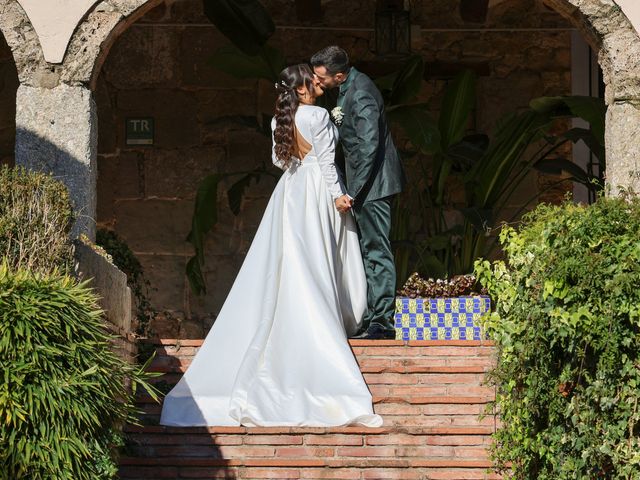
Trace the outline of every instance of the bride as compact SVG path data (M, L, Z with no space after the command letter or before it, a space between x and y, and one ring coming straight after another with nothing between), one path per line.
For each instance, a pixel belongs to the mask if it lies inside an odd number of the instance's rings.
M350 210L350 200L334 164L337 131L325 110L314 105L316 97L323 93L309 66L302 64L284 69L276 86L278 93L275 116L272 122L273 140L272 160L285 171L275 188L249 251L216 321L185 375L165 398L160 423L169 426L341 426L353 424L375 427L382 425L381 417L373 413L371 396L346 339L358 330L366 305L366 283L356 228Z

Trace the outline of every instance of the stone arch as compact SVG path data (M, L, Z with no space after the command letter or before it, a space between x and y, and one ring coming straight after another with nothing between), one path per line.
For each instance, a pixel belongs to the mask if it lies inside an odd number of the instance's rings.
M605 101L607 105L606 132L606 146L607 164L606 179L610 194L617 194L621 188L630 188L640 193L640 165L638 161L640 133L640 36L619 5L610 0L545 0L546 3L574 24L598 52L598 60L603 72L605 86Z
M95 105L91 92L101 66L116 38L141 16L159 4L162 0L104 0L97 3L81 18L70 39L62 63L53 64L46 61L36 31L18 0L0 0L0 28L13 53L19 77L17 120L18 132L22 128L46 130L44 137L76 142L75 149L68 155L84 168L71 172L75 177L68 184L74 198L74 189L78 191L77 204L83 207L87 218L95 217L95 168L97 139ZM546 4L564 16L581 31L588 41L598 50L606 87L605 99L608 106L606 132L608 166L607 181L612 193L618 193L618 187L630 187L640 192L640 167L636 164L640 151L640 37L620 6L612 0L544 0ZM49 153L44 145L34 145L34 136L16 136L16 162L35 168L44 168L55 173L56 163L48 160ZM69 178L69 172L59 172L63 178Z
M0 30L4 35L14 55L21 84L36 87L53 88L60 84L90 86L95 71L99 71L100 66L114 40L132 23L160 2L160 0L105 0L94 5L79 21L68 43L62 63L56 64L50 63L45 60L39 38L26 12L16 0L0 0Z
M5 164L12 165L14 162L15 138L16 130L15 120L16 104L16 93L19 83L17 71L13 54L1 33L0 35L0 165Z
M607 181L614 194L620 186L635 187L640 192L640 168L635 165L640 149L640 142L635 140L640 138L640 111L637 107L640 102L640 37L620 6L612 0L544 0L546 4L565 17L580 30L589 43L599 52L599 62L603 70L606 87L605 100L609 108L607 115L607 146L608 166ZM158 4L159 0L111 0L102 3L112 4L118 15L112 13L111 21L115 21L117 16L121 19L113 24L110 30L97 13L88 16L78 28L71 45L81 45L77 38L85 32L98 31L100 38L93 39L91 50L82 53L87 57L83 68L65 72L62 78L64 82L79 82L92 84L107 53L115 38L140 16ZM635 119L630 123L629 118Z
M44 58L37 34L36 34L26 13L17 1L13 0L0 0L0 29L8 45L12 51L18 74L19 79L21 84L28 83L33 76L38 67L44 63Z

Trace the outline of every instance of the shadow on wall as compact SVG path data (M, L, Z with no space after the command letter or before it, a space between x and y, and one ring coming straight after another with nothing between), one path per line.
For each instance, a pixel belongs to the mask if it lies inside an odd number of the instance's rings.
M75 222L72 231L72 238L76 238L83 232L93 239L95 230L95 220L92 214L95 210L95 171L91 172L91 167L73 156L74 155L35 132L22 128L16 128L16 164L23 166L31 170L51 173L53 177L64 183L69 191L74 210Z
M165 469L162 477L181 478L212 478L237 479L237 469L228 464L239 455L224 450L229 447L233 450L237 450L237 438L226 434L219 435L209 432L206 427L165 427L160 430L132 429L127 435L125 455L132 457L121 463L119 474L121 479L158 478L161 474L159 469ZM159 346L157 355L150 366L150 370L166 372L152 383L162 392L163 397L175 386L182 376L179 372L184 360L179 355L192 356L195 348L187 345L176 350L169 346ZM189 384L183 383L179 394L187 399L181 402L179 398L173 397L174 417L182 417L184 409L189 410L188 421L194 424L206 424L205 416L198 406L193 403ZM141 419L143 425L154 426L159 424L162 406L153 402L141 405L143 412Z
M0 164L14 165L14 156L16 129L15 115L16 113L16 94L19 82L16 66L13 59L12 53L5 41L3 36L0 34Z

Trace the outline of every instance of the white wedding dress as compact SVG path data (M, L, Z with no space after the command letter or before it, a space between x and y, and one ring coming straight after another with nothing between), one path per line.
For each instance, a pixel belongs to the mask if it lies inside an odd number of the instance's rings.
M274 190L252 244L230 292L213 327L184 376L165 398L160 423L169 426L338 426L357 424L374 427L382 425L381 417L373 413L371 396L347 341L347 336L357 330L366 307L366 282L355 224L351 213L339 214L333 201L345 191L334 164L334 156L337 132L325 109L301 104L294 119L298 132L312 147L308 154L285 171ZM274 156L274 164L283 166Z

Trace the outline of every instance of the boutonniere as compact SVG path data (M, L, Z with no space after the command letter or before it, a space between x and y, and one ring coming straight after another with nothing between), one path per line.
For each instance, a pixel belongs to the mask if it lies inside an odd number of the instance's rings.
M344 114L341 107L337 106L331 110L330 115L333 121L337 126L341 126L344 116Z

